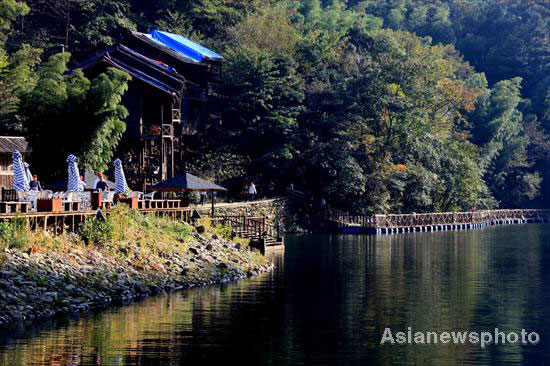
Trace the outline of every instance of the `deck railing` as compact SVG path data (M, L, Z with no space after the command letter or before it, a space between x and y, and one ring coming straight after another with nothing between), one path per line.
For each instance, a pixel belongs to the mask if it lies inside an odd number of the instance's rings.
M249 239L258 240L276 241L277 242L281 240L280 226L272 223L265 217L235 216L224 216L222 217L215 217L212 221L213 224L220 224L228 226L238 235L242 236Z
M513 210L489 210L466 212L454 212L410 214L359 215L351 215L345 212L337 210L332 210L330 219L341 227L383 228L388 227L411 227L441 225L466 224L482 224L500 220L517 220L546 219L550 218L550 210L534 209L517 209Z

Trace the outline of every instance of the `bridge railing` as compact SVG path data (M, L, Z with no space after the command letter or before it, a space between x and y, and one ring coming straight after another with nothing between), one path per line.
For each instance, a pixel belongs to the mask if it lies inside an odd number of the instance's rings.
M395 227L405 227L424 226L462 224L482 224L497 220L529 219L546 218L550 218L550 210L528 209L516 209L514 210L489 210L465 212L458 212L398 214L366 215L351 215L342 211L336 210L332 210L331 220L341 226L356 226L366 228Z

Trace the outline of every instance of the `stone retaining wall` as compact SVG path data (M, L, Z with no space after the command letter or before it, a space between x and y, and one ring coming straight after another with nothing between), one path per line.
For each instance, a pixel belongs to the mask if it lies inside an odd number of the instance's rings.
M291 215L289 211L289 206L287 198L279 198L275 199L263 200L237 203L221 204L215 206L215 216L243 216L266 217L270 222L281 225L281 229L284 230L288 223ZM211 211L211 207L206 205L195 208L202 215L210 215Z

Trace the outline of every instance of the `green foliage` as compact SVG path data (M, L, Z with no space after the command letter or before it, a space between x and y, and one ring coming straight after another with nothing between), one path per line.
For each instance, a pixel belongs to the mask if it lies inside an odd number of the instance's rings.
M67 75L63 75L68 54L56 54L40 67L38 80L35 88L23 97L23 110L26 117L25 126L28 132L28 140L32 150L30 160L38 174L45 180L57 179L66 174L65 158L72 153L79 157L80 168L96 171L106 169L127 125L122 121L127 115L127 111L120 103L122 96L127 89L127 84L130 78L127 74L115 69L109 69L92 80L88 80L80 70Z
M226 93L230 98L226 106L224 119L226 123L219 133L226 136L224 140L227 144L234 147L238 155L254 157L247 171L253 175L272 172L286 166L293 158L293 148L291 144L303 98L303 85L296 72L296 65L293 59L285 54L275 54L255 48L229 49L226 54L226 75L225 79ZM239 89L233 86L240 85Z
M17 217L10 221L4 221L0 223L0 245L6 248L15 249L23 249L28 245L29 241L29 230L27 226L27 222L25 218Z
M79 234L82 239L85 243L89 245L93 245L99 248L107 246L112 242L113 238L114 226L112 220L106 220L98 219L95 215L87 218L82 226L80 227Z
M219 237L228 241L234 239L233 231L230 226L225 226L221 224L212 225L212 220L208 217L204 217L198 220L198 225L204 225L205 231L213 235L217 235ZM238 241L241 242L243 241Z
M105 169L125 129L123 121L127 113L120 105L129 77L112 69L90 81L80 71L65 76L68 55L55 55L38 67L42 48L49 56L64 43L79 60L123 37L130 30L146 31L155 26L187 36L223 53L224 63L221 114L212 117L218 122L205 126L207 138L190 148L189 166L216 180L250 176L265 184L272 180L282 187L291 182L314 196L325 196L332 205L358 212L456 210L499 205L505 207L550 204L550 167L547 157L550 152L550 37L550 11L545 0L482 0L476 1L448 0L303 0L260 1L256 0L162 0L151 2L120 0L28 0L30 11L21 24L13 22L29 11L21 1L0 1L0 28L9 53L0 47L0 119L4 133L27 133L33 152L30 162L43 179L65 176L65 157L70 153L78 155L82 168ZM148 219L130 218L156 231L160 225Z
M287 13L287 6L283 3L275 6L268 6L261 8L259 12L253 14L247 17L229 30L232 48L241 50L256 49L267 51L272 54L292 54L300 37L299 31L292 25Z
M0 3L0 29L5 30L9 29L16 18L24 15L29 12L29 7L25 3L21 1L11 0L2 0Z

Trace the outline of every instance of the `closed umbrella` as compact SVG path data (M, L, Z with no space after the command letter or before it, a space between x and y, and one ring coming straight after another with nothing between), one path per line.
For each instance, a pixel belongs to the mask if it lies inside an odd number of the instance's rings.
M25 168L25 172L27 179L27 181L29 182L29 186L33 178L30 170L30 166L27 162L23 162L24 168Z
M68 167L68 171L67 192L79 192L79 187L80 177L77 162L77 157L71 154L67 159Z
M118 193L125 193L130 191L126 181L124 171L122 165L122 163L120 159L116 159L114 162L115 170L115 191Z
M27 173L26 175L25 167L23 163L21 153L17 150L15 150L12 155L13 161L13 170L14 174L13 183L13 188L18 192L28 192L30 189L30 182L27 178Z

